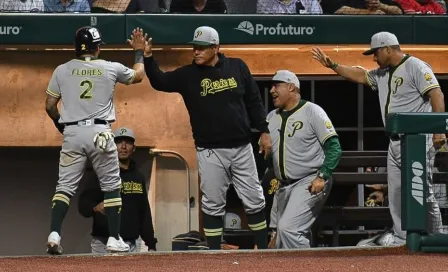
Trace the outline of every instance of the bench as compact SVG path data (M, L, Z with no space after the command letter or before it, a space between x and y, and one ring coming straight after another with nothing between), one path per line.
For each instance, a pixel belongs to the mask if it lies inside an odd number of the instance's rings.
M339 246L340 234L365 234L367 231L340 231L341 226L348 227L357 227L361 226L378 227L377 231L392 226L392 219L388 207L373 207L355 206L351 207L341 206L330 206L326 205L313 227L313 235L315 241L317 235L332 235L332 246ZM343 151L338 167L333 174L333 186L337 186L365 184L387 184L387 173L372 173L354 172L361 167L387 167L387 151ZM448 163L448 154L444 152L437 155L435 163L435 167L445 168ZM445 184L448 180L448 172L433 173L434 184ZM442 216L446 209L442 209ZM332 230L325 230L326 226Z

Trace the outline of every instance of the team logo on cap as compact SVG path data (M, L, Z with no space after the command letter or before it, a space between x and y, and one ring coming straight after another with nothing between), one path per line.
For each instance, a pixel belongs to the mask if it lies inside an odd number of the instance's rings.
M230 220L232 221L231 225L229 226L233 227L237 224L237 220L235 219Z
M199 38L197 37L202 36L203 32L202 34L202 31L197 31L194 38Z
M127 131L127 129L123 128L121 128L120 131L121 131L121 135L125 134Z

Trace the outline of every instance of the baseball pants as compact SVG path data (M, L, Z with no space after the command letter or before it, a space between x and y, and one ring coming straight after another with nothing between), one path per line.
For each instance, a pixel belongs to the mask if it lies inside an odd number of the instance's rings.
M279 188L275 193L271 213L270 227L277 230L276 249L285 249L306 248L310 248L310 233L312 226L320 213L331 190L332 184L332 179L327 180L323 191L315 195L311 195L308 189L314 179L316 178L317 174L313 174L302 179L290 185L281 184Z
M387 167L388 187L389 208L393 220L394 240L393 244L398 245L403 245L406 241L406 231L402 230L401 221L401 150L400 141L390 141L388 153ZM437 233L442 232L442 220L439 206L435 198L434 193L432 179L434 159L436 153L432 141L432 135L428 135L426 143L427 151L427 159L428 193L427 199L428 215L427 219L428 223L428 231L432 233Z
M259 179L254 156L251 144L247 144L236 148L225 148L209 149L197 148L198 167L201 180L200 188L203 192L202 201L202 209L204 213L213 216L224 216L225 212L227 190L231 182L243 204L246 214L254 214L264 209L265 205L265 200L261 183Z
M92 237L91 244L91 253L96 254L107 254L108 252L106 248L108 238ZM131 242L129 241L125 241L125 243L129 245L130 249L131 250L128 251L132 253L137 252L137 247L135 241Z
M65 127L64 134L64 138L60 154L59 173L59 180L56 189L57 192L64 192L72 196L76 193L80 181L83 176L85 169L87 160L90 160L99 180L102 191L108 192L120 189L121 185L117 148L113 140L109 141L108 146L104 153L95 147L93 140L95 134L99 132L111 131L110 125L92 125L88 126L78 125L73 125Z

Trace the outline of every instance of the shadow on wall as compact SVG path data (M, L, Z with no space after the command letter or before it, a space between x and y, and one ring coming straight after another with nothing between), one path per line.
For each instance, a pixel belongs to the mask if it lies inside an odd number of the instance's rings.
M2 177L0 183L1 187L0 196L0 217L2 221L0 228L1 237L0 256L27 255L46 255L45 246L50 229L51 200L53 196L58 177L58 165L60 148L5 147L0 149L0 161ZM77 194L72 198L70 208L64 222L62 230L62 245L66 254L90 253L90 234L92 221L81 216L77 210L78 199L79 193L89 179L94 178L95 173L89 166L80 184ZM147 181L151 175L152 159L148 148L137 148L134 158Z

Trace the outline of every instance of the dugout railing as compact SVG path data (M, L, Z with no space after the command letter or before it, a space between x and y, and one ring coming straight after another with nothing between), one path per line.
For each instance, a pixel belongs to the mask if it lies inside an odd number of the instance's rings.
M318 240L318 236L331 235L332 237L331 246L340 246L341 236L354 235L360 236L365 235L374 234L379 231L392 227L392 220L388 206L374 207L336 205L327 202L322 212L313 226L313 242L315 247ZM347 169L370 167L387 167L387 151L343 151L338 167L333 174L333 187L338 186L339 191L344 190L344 187L361 184L387 184L387 172L348 172ZM433 173L433 184L446 184L448 177L448 173L444 172ZM448 152L437 153L435 160L435 166L441 168L448 160ZM446 218L442 216L447 213L446 208L441 208L442 218L445 224ZM338 198L338 191L331 191L332 196Z
M427 227L427 216L428 212L427 197L428 193L426 164L427 158L426 135L438 133L445 134L448 132L448 113L396 113L387 115L386 124L386 131L394 140L399 140L401 144L402 172L402 228L407 231L407 239L406 243L408 248L411 252L448 252L448 234L429 234ZM443 174L435 174L434 183L442 182L446 183L448 175ZM445 212L442 210L442 217Z

